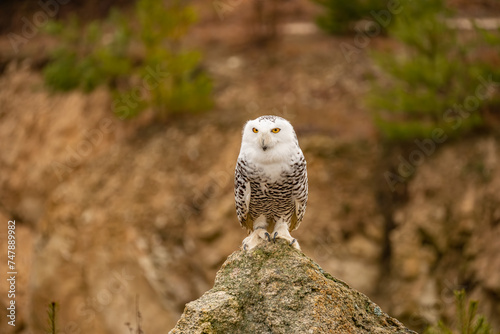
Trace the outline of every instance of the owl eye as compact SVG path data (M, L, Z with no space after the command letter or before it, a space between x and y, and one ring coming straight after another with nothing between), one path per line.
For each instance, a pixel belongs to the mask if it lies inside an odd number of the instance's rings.
M279 128L275 128L271 130L272 133L276 133L280 132L281 129Z
M254 128L251 130L255 133L258 133L259 132L258 129Z

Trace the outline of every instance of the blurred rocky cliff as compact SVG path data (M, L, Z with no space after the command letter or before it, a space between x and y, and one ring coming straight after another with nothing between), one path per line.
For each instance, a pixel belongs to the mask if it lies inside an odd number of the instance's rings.
M229 254L238 248L245 234L235 219L232 188L234 163L239 147L241 122L216 119L213 115L174 119L169 124L153 125L122 122L112 117L106 107L110 98L105 91L97 91L87 96L77 93L52 95L43 90L40 77L27 68L13 66L0 77L1 133L1 219L16 219L18 235L19 285L19 323L30 331L45 327L46 305L51 301L59 302L61 327L97 333L113 333L125 322L133 321L135 314L134 299L139 294L145 330L151 334L173 327L187 302L194 300L211 287L216 272ZM367 295L389 313L415 330L452 312L453 290L464 287L481 302L479 311L490 316L499 313L500 265L497 255L500 249L500 173L497 166L500 155L499 139L491 135L474 137L437 148L408 182L403 195L391 193L385 181L381 147L366 140L355 140L309 129L300 125L301 115L291 114L308 162L310 194L306 221L294 234L301 243L303 250L328 271ZM391 196L405 197L399 202L390 200ZM2 284L1 299L7 295Z

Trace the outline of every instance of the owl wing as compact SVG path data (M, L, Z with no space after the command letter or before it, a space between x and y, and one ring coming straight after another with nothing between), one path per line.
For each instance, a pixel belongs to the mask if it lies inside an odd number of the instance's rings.
M253 222L248 214L249 210L250 201L251 193L251 188L247 173L248 173L246 161L241 158L238 158L235 171L235 188L234 190L237 216L241 226L252 230Z
M298 228L305 214L308 196L308 183L306 163L304 157L300 157L302 158L298 162L294 164L294 168L293 175L294 179L292 193L293 198L295 206L295 210L292 216L290 226L290 231Z

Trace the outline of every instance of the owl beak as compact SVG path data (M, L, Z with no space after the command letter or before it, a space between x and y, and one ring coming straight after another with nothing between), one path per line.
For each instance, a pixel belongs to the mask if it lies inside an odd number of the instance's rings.
M261 148L265 151L269 148L269 144L270 140L269 136L265 134L262 134L259 139L259 141Z

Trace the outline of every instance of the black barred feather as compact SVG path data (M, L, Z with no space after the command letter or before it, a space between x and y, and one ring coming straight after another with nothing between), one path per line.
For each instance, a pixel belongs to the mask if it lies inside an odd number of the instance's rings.
M306 163L301 151L299 161L290 161L290 171L283 171L278 181L272 181L268 178L263 170L258 168L253 164L241 158L238 159L235 174L235 194L237 215L241 225L252 230L253 222L259 216L264 215L268 222L276 221L281 218L288 222L290 231L296 229L299 225L304 217L308 195L308 185Z

